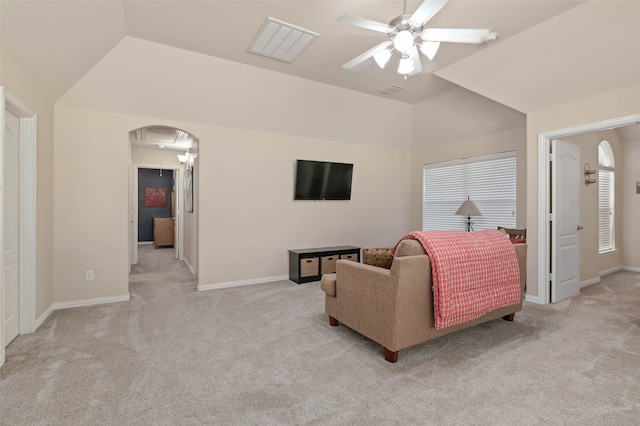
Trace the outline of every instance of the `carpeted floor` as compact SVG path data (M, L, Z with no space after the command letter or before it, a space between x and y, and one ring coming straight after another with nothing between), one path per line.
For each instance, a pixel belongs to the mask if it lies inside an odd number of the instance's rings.
M402 351L397 364L385 363L381 347L345 327L329 327L319 283L297 285L289 281L201 292L195 291L195 279L183 264L172 259L172 250L141 247L140 263L131 276L131 302L55 311L34 334L20 336L6 348L7 361L0 371L0 424L5 425L504 425L634 425L640 424L640 273L620 272L605 276L601 283L583 289L579 297L549 306L528 304L512 323L497 320Z

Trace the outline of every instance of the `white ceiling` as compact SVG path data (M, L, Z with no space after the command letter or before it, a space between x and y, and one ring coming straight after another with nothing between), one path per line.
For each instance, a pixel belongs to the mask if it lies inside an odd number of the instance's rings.
M387 38L382 34L336 22L338 16L348 14L386 23L402 13L403 1L335 1L331 0L249 1L170 1L56 1L2 1L2 48L32 76L55 102L125 37L129 36L386 98L412 104L443 94L460 86L525 113L541 107L640 82L640 2L636 1L450 0L428 24L434 27L471 27L488 28L498 33L498 41L483 45L444 44L433 61L423 60L424 73L404 80L391 65L382 71L370 60L350 71L342 69L342 64ZM297 60L290 64L250 53L246 50L255 33L269 16L318 33L319 37ZM404 89L391 95L380 94L380 90L393 84L402 85ZM407 1L408 13L418 7L420 1Z

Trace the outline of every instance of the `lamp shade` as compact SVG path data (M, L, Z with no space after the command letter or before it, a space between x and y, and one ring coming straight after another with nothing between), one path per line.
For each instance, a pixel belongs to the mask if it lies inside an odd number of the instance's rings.
M467 200L468 201L464 201L455 214L455 215L470 216L482 216L481 212L478 209L474 202Z
M374 54L374 59L380 68L384 69L384 68L386 64L389 60L392 54L390 50L389 49L385 49L381 51Z
M426 55L429 59L429 60L433 60L439 48L440 44L440 42L427 41L422 44L420 49L422 53Z
M414 71L414 64L411 58L406 54L405 53L399 63L399 66L397 72L401 74L408 74Z

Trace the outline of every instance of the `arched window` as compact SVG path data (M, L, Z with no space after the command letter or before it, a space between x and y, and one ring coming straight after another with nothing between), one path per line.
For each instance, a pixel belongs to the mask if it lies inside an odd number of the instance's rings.
M611 251L615 249L615 234L614 230L615 220L615 161L612 148L607 140L600 142L598 149L599 156L598 187L599 199L598 203L599 207L599 253Z

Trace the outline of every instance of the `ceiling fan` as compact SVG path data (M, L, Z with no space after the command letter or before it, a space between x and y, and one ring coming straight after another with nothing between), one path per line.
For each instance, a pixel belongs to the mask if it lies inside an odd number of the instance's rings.
M337 20L343 23L362 28L387 34L390 39L377 45L344 64L343 69L350 69L373 57L379 67L383 69L396 50L400 53L401 57L397 71L406 78L422 72L422 65L419 52L421 52L431 60L435 57L441 42L480 44L493 41L497 38L497 34L487 29L453 28L425 28L427 23L445 4L448 0L424 0L412 14L406 14L406 0L403 0L403 14L395 18L388 24L381 23L364 18L341 15Z

